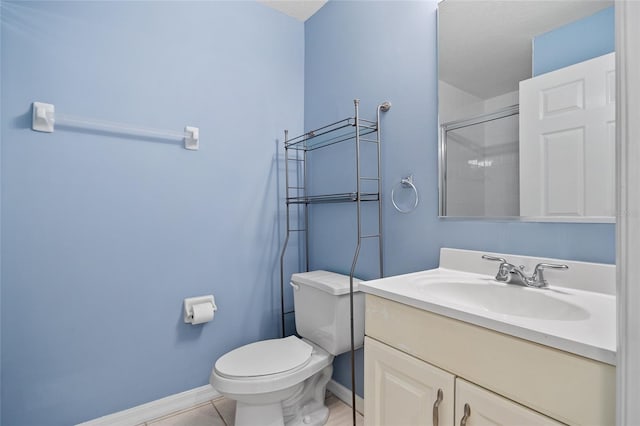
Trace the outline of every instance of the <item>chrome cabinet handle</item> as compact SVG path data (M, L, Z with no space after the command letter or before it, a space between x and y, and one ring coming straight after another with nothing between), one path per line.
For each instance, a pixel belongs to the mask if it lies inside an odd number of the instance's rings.
M439 424L439 406L441 403L443 399L443 391L442 389L438 389L437 393L437 397L433 405L433 426L438 426Z
M465 403L464 408L464 414L460 422L460 426L466 426L468 420L471 414L471 412L470 407L468 403Z

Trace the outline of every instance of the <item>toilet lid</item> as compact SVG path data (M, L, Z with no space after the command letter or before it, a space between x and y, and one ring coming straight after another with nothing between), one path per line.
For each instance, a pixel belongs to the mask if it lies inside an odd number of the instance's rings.
M265 340L249 344L236 349L220 357L215 364L215 368L218 373L225 376L244 377L262 376L280 373L294 369L309 362L313 347L295 336L290 336L286 338Z

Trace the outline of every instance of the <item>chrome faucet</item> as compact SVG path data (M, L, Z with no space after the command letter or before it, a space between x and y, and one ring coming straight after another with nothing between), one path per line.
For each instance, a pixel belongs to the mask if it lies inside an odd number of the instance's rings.
M498 281L510 284L520 285L537 288L545 288L549 286L548 282L544 277L544 269L554 269L565 270L569 267L565 264L538 263L535 267L531 277L528 277L524 272L524 265L516 266L508 262L503 258L487 255L483 255L482 258L487 260L500 262L499 268L495 278Z

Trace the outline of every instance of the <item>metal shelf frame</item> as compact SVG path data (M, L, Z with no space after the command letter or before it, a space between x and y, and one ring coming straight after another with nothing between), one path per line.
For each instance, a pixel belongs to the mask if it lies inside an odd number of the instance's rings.
M391 106L390 102L385 102L377 106L375 121L361 119L359 113L359 99L354 99L354 116L336 122L319 128L290 139L286 129L284 142L285 154L286 218L286 236L280 257L281 295L281 334L285 337L285 315L292 313L285 311L284 291L287 278L285 277L284 260L291 234L304 232L305 269L309 271L309 215L308 208L310 204L356 202L357 230L357 242L350 270L350 308L352 415L353 426L356 422L356 402L354 326L354 305L353 284L355 269L357 265L363 240L368 239L377 239L379 256L379 278L384 277L383 256L381 145L381 136L380 121L381 113L389 110ZM356 191L343 193L310 195L307 186L307 152L345 142L353 142L355 151ZM372 143L377 145L376 166L377 176L361 176L361 143ZM377 202L377 233L364 235L362 229L362 210L360 205L364 202ZM303 210L301 223L297 220L295 229L292 226L291 207L299 209L301 205ZM362 192L362 181L377 181L377 192ZM296 171L296 182L290 182L290 168ZM361 137L375 133L375 139Z

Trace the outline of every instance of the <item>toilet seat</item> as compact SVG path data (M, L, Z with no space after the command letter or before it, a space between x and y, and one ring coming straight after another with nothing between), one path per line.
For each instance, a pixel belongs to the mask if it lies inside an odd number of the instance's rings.
M243 395L246 396L277 391L291 387L301 383L306 379L326 367L331 365L334 357L323 349L309 341L292 336L285 339L275 339L281 341L289 339L287 343L281 346L285 352L278 354L284 358L289 358L285 349L289 343L293 347L297 342L291 344L294 339L311 347L311 354L308 359L303 361L296 367L291 368L283 372L259 376L230 376L224 369L224 365L220 365L216 362L210 376L210 384L225 396L236 399ZM222 366L222 373L217 369Z
M215 372L222 377L239 379L246 378L256 378L283 374L304 367L311 359L313 347L295 336L290 336L286 338L265 340L249 344L236 349L224 355L216 361L214 368Z

